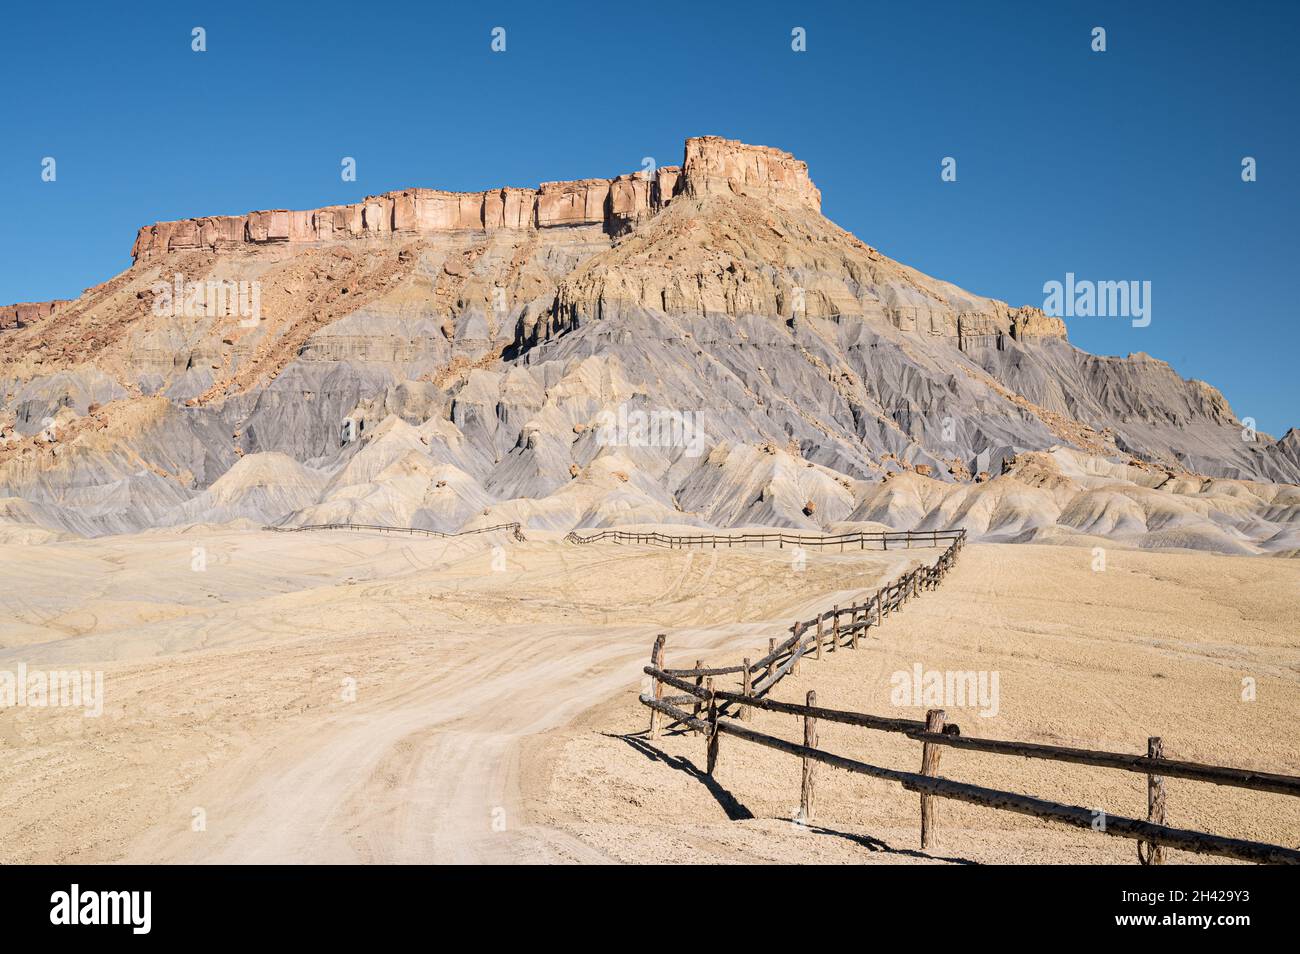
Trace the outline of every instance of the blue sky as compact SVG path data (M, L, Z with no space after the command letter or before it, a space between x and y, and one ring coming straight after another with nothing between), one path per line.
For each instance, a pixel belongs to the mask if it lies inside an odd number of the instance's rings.
M1142 329L1115 318L1073 318L1070 339L1096 353L1147 352L1223 389L1235 409L1275 435L1300 422L1295 366L1300 347L1296 300L1300 60L1300 3L982 3L408 4L317 1L296 11L268 3L10 4L1 36L0 193L7 224L0 234L0 303L72 296L126 268L136 228L152 221L275 207L308 208L414 185L466 190L635 171L644 156L675 164L687 135L717 134L787 149L808 162L829 217L890 256L979 293L1021 304L1043 304L1043 282L1064 277L1152 282L1152 324ZM1241 181L1243 156L1256 157L1258 182ZM941 182L940 161L957 158L957 182ZM357 182L339 178L343 156L357 159ZM1107 29L1107 52L1089 49L1095 25ZM207 29L207 52L190 50L195 25ZM807 52L791 51L791 29L807 30ZM41 182L41 159L57 160L57 181ZM506 28L506 52L489 49L494 26Z

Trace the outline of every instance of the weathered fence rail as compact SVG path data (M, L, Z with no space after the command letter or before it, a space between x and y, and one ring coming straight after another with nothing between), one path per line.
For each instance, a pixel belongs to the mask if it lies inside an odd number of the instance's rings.
M952 735L939 738L923 731L908 733L908 737L916 741L994 754L1071 763L1148 775L1155 774L1269 793L1300 796L1300 777L1184 761L1151 758L1147 756L1020 742Z
M517 540L521 541L525 540L520 522L514 522L487 527L465 530L450 533L424 529L348 523L337 523L309 525L295 527L277 526L264 526L264 530L275 532L294 532L332 530L350 530L373 531L439 538L449 538L495 532L508 532Z
M1270 844L1220 836L1106 813L1099 827L1098 810L1054 802L1022 794L983 787L939 777L876 766L768 735L718 718L711 707L709 720L701 720L667 702L642 697L642 703L683 725L703 733L708 741L709 775L716 770L719 734L727 734L813 762L855 773L899 783L903 788L928 796L937 796L1103 832L1107 835L1204 854L1210 854L1259 863L1300 864L1300 851Z
M813 764L817 763L896 782L921 795L921 843L927 849L935 835L934 800L941 797L1089 829L1137 841L1142 864L1162 864L1164 847L1261 863L1300 864L1300 850L1166 826L1165 778L1174 778L1300 797L1300 777L1240 768L1164 759L1161 738L1149 739L1147 756L1034 743L963 736L942 710L930 710L925 721L816 707L814 692L806 705L770 699L770 690L808 655L858 646L858 637L924 590L934 588L953 568L966 539L964 530L915 533L914 537L948 546L933 564L916 567L859 604L834 608L791 625L791 636L779 643L771 638L767 656L735 666L706 667L701 660L693 669L668 668L662 663L666 636L660 635L645 673L651 677L655 691L639 698L651 711L651 739L659 733L660 715L706 736L708 775L717 767L720 735L727 734L802 758L801 817L806 821L812 812ZM1142 820L938 777L939 754L945 746L989 754L1055 761L1147 775L1148 781L1148 819ZM900 734L923 745L920 774L881 767L829 753L815 746L818 720ZM803 718L803 746L724 720L734 712L744 722L754 708ZM578 538L575 542L588 543L601 539L674 546L712 546L716 536L682 537L605 530L597 537ZM903 540L905 533L839 535L866 550L866 537ZM713 688L713 676L740 676L741 692ZM743 534L732 541L771 542L784 534ZM664 685L681 691L681 696L663 697ZM817 546L802 537L798 545ZM678 708L690 703L692 712Z

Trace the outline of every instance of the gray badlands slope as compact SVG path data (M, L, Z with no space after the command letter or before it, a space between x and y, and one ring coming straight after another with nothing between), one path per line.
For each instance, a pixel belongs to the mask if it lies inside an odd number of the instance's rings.
M1148 356L1096 357L1071 346L1061 320L966 292L888 259L826 219L804 164L776 150L708 137L687 140L683 165L640 175L461 194L415 189L302 213L279 210L158 224L140 230L131 268L73 301L0 309L0 533L27 540L58 532L94 535L189 523L358 521L452 530L512 519L549 530L643 522L722 526L772 524L820 530L849 521L908 527L964 526L993 540L1110 540L1245 553L1295 553L1300 537L1300 434L1248 441L1222 394ZM251 282L261 299L242 313L215 298L166 301L160 282ZM656 433L637 432L638 412L655 413Z

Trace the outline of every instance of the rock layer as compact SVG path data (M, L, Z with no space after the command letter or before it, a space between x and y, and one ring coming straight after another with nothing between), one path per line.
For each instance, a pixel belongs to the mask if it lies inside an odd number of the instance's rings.
M569 226L597 226L618 235L667 205L677 193L743 195L820 210L820 194L809 179L806 164L779 150L712 137L687 139L683 164L618 177L542 183L536 190L509 187L481 192L459 193L419 188L368 197L360 203L301 211L273 210L251 212L242 216L218 216L157 223L141 228L131 251L137 263L170 253L197 249L220 250L247 244L327 242L342 239L445 232L542 229Z
M63 306L69 303L69 300L58 299L44 302L22 303L0 306L0 330L20 327L33 324L53 314Z

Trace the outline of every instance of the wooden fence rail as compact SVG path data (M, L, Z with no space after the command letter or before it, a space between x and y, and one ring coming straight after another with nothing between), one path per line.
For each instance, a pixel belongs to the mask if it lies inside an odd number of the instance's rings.
M424 529L347 523L333 523L292 527L286 526L264 526L263 530L275 532L293 532L331 530L356 530L386 532L438 538L449 538L502 531L510 533L513 538L519 541L526 540L519 522L512 522L488 527L459 531L450 533Z
M1144 756L1011 741L976 738L961 735L958 724L946 723L941 734L926 731L927 722L917 720L885 717L778 701L722 690L705 690L649 665L643 670L654 679L685 690L691 703L717 700L779 713L906 735L909 739L926 744L964 748L988 753L1050 760L1151 775L1180 778L1277 794L1300 796L1300 777L1230 767Z
M709 691L648 665L643 671L654 679L684 690L694 700L706 702L712 698L773 712L903 734L913 741L967 749L988 753L1050 760L1146 774L1157 772L1161 775L1278 794L1300 796L1300 777L1236 768L1137 755L1040 744L962 736L958 724L948 723L941 735L927 732L925 721L884 717L849 711L829 709L765 699L722 690Z
M655 694L640 697L656 721L659 713L706 736L709 775L717 764L719 734L729 734L802 758L804 765L801 793L801 815L812 813L813 762L898 782L921 795L922 847L928 849L935 834L934 798L942 797L1082 827L1137 841L1142 864L1162 864L1164 847L1264 863L1300 864L1300 850L1165 826L1165 778L1175 778L1300 797L1300 777L1239 768L1165 759L1160 738L1150 738L1147 756L1033 743L962 736L958 724L948 723L942 710L931 710L924 721L817 707L812 692L806 705L771 700L769 691L811 651L819 658L828 637L832 651L843 644L857 649L859 635L876 626L922 592L936 587L953 567L965 541L965 531L914 532L914 540L949 544L933 564L919 566L878 590L864 603L832 608L791 626L791 635L779 643L771 638L766 656L737 666L672 669L663 666L664 635L656 641L656 653L646 671L656 688ZM962 748L983 753L1064 762L1148 775L1148 819L1144 821L1054 802L1027 795L966 784L937 776L941 747ZM841 723L867 729L898 733L923 746L920 774L878 767L822 751L815 746L817 722ZM745 721L753 708L802 718L806 743L802 746L720 719L734 713ZM686 538L605 530L598 538L637 543L655 542L676 547L691 545L679 541L711 541L711 536ZM741 692L713 688L713 676L740 675ZM905 533L843 535L858 543L859 538L904 538ZM770 541L781 535L745 534L735 540ZM669 700L661 698L665 684L684 693ZM578 538L576 542L595 542L596 538ZM708 720L698 717L707 705ZM691 704L691 713L677 706Z
M1149 775L1154 772L1166 777L1179 778L1284 795L1300 796L1300 777L1191 762L1152 758L1148 756L953 735L936 738L925 732L912 732L907 735L915 741L988 753L1079 764Z
M880 767L781 739L714 717L712 709L708 722L700 720L670 704L642 696L642 703L684 725L704 733L709 741L708 756L710 776L716 768L718 753L717 738L724 733L792 755L854 773L896 782L907 790L1067 824L1145 843L1170 847L1196 853L1210 854L1259 863L1300 864L1300 851L1270 844L1231 838L1110 814L1099 815L1097 810L1053 802L1026 795L958 782L943 778Z

